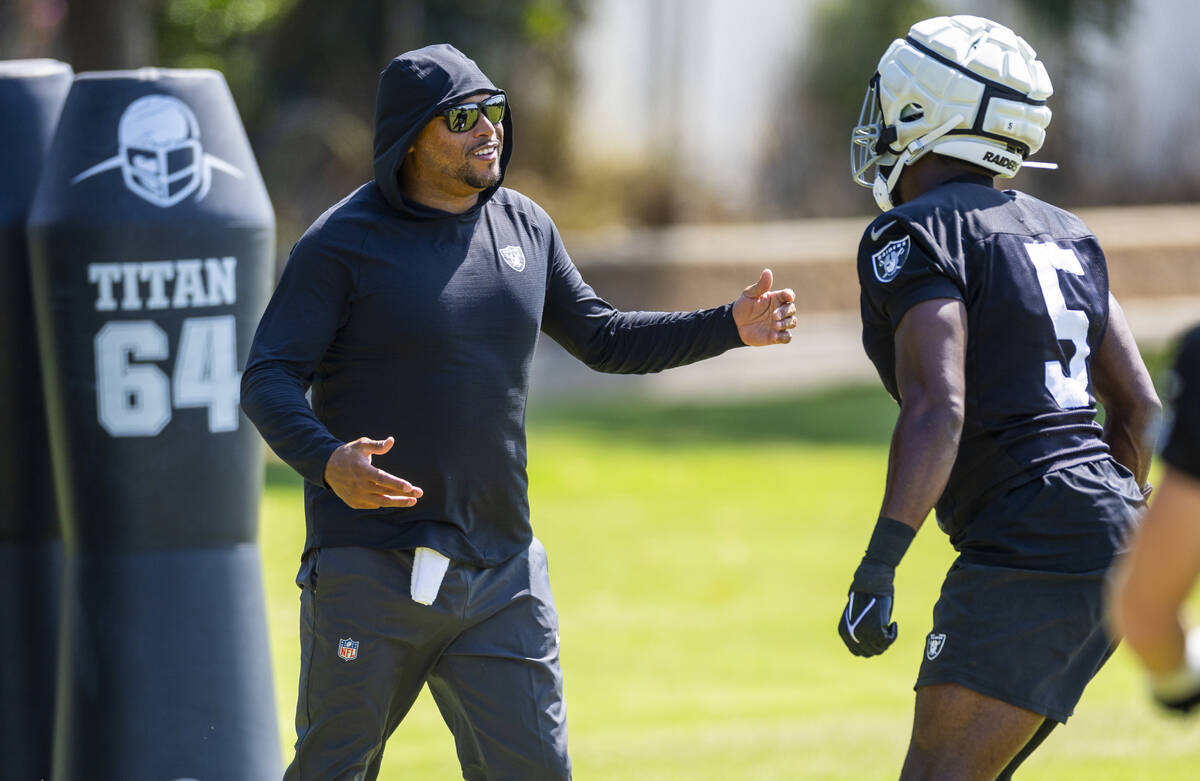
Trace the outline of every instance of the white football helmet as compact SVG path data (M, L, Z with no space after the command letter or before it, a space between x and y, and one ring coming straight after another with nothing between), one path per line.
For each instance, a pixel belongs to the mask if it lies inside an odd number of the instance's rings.
M1053 93L1049 75L1033 49L1009 28L977 16L959 15L929 19L913 25L905 39L896 39L882 56L864 99L857 126L852 131L851 163L854 182L872 189L877 203L883 212L893 208L891 193L904 167L930 151L968 161L1003 177L1012 177L1028 157L1041 149L1052 113L1044 102ZM866 178L869 167L876 166L873 179Z

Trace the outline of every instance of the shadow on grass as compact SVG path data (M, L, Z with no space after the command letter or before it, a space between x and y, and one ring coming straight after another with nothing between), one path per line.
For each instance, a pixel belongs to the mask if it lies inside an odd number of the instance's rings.
M625 403L595 402L569 406L530 405L529 429L579 432L599 438L618 438L624 441L641 441L658 445L697 443L763 441L865 444L887 444L899 409L881 387L853 386L797 396L757 400L733 400L726 402L658 402L635 400Z

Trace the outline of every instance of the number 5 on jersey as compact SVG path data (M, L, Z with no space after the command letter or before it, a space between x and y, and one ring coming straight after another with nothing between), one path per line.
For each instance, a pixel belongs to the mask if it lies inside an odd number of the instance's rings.
M1087 339L1089 327L1088 315L1083 311L1067 308L1057 272L1061 271L1080 276L1084 274L1083 266L1074 250L1047 242L1024 244L1027 254L1035 268L1038 281L1057 340L1071 341L1075 349L1065 373L1059 360L1045 361L1045 386L1059 406L1064 409L1084 407L1091 403L1088 387L1087 357L1091 354Z

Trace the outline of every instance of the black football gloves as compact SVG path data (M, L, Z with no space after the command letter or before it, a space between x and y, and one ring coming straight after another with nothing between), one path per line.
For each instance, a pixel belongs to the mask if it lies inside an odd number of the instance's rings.
M894 569L883 566L869 578L871 584L863 585L867 579L859 580L865 565L876 563L864 561L856 573L845 608L838 625L839 636L854 655L867 657L879 654L886 650L897 638L898 626L891 618L893 598L892 580Z
M915 535L915 529L907 524L888 518L879 518L864 557L854 575L846 605L838 624L839 635L850 651L857 656L869 657L882 653L897 639L898 626L891 618L893 599L893 582L895 569Z

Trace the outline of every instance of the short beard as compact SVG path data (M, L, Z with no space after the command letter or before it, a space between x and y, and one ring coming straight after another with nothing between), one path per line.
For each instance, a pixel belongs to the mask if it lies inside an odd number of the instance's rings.
M489 167L485 172L480 173L468 162L463 164L455 173L456 178L468 186L482 191L496 185L500 180L500 173L499 166Z

